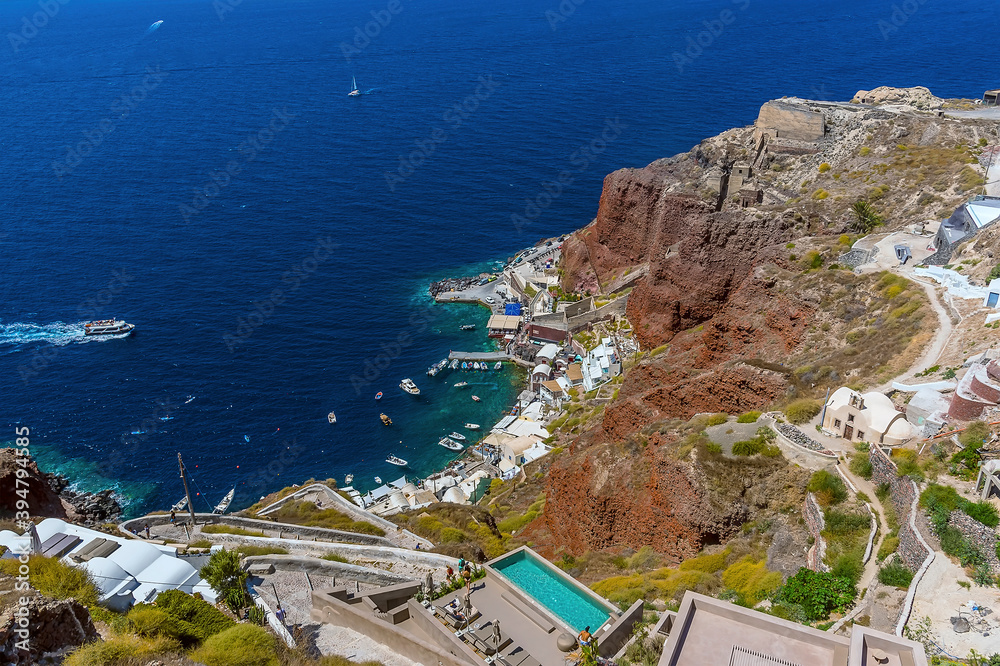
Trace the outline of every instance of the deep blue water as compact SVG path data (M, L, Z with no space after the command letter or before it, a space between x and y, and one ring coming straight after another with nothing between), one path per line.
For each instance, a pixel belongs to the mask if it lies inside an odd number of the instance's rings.
M874 85L926 85L941 96L976 96L999 83L981 29L1000 20L1000 6L967 1L890 4L853 0L813 3L762 0L610 3L544 0L473 3L445 0L382 2L331 0L245 0L221 15L210 0L72 0L47 6L20 0L0 3L0 98L4 112L0 169L0 441L12 439L15 424L32 428L32 447L47 466L73 474L85 489L117 487L135 499L132 510L163 506L181 496L175 453L182 451L199 487L213 501L236 483L240 507L289 482L355 473L362 487L395 471L382 462L390 451L409 459L415 473L427 474L448 459L435 440L466 421L492 424L519 389L513 372L482 378L480 406L451 390L454 374L428 380L422 372L451 349L488 345L482 335L458 333L459 323L485 320L485 311L471 306L432 306L425 290L429 279L476 270L546 236L572 231L594 218L604 174L686 150L708 135L753 121L762 102L785 94L841 100ZM79 323L100 315L124 317L139 328L128 340L80 341ZM565 169L573 180L525 226L510 219ZM344 48L374 13L390 22L348 59ZM402 376L413 376L427 394L417 401L395 388ZM396 422L385 429L376 418L381 408ZM352 75L366 95L348 98ZM380 389L387 395L378 407L371 396ZM332 408L341 422L325 423Z

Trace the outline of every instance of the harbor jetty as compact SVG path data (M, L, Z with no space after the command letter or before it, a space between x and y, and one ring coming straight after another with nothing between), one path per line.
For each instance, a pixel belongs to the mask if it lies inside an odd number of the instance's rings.
M473 352L451 351L448 356L449 360L454 360L474 362L486 362L507 361L511 360L510 355L505 352L500 351L488 352Z

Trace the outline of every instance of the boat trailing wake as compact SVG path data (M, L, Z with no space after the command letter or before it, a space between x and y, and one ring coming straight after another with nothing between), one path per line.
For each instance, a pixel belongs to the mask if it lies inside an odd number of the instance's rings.
M110 335L102 336L87 336L84 332L84 321L76 323L55 322L48 324L39 324L28 322L0 323L0 348L11 346L15 348L41 343L46 343L56 346L64 346L69 344L114 339L121 336Z

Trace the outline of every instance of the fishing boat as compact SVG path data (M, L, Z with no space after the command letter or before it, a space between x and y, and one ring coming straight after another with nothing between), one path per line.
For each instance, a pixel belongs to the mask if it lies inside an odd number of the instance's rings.
M461 381L453 385L457 388L461 388L467 386L468 386L468 382L465 381Z
M381 485L382 483L382 481L380 477L378 476L374 476L373 478L376 483Z
M457 359L453 359L448 367L452 370L456 370L459 366L459 360Z
M453 440L448 437L445 437L439 440L438 444L450 450L455 451L460 451L463 449L463 445Z
M480 397L476 395L473 395L471 396L474 401L478 402L482 401Z
M345 477L345 485L349 486L350 485L352 484L354 478L354 474L347 474Z
M183 510L186 506L188 501L186 496L181 499L181 500L174 504L171 508L172 511L179 511Z
M468 368L469 367L467 362L462 362L461 367L463 370L467 370Z
M397 456L390 454L386 460L387 463L401 467L404 467L408 465L407 461Z
M244 439L246 443L248 443L250 442L250 438L249 435L244 435Z
M383 424L387 426L392 425L392 420L385 413L381 413L379 416L383 423Z
M494 366L494 370L496 371L500 371L502 368L502 362L498 361Z
M399 385L401 389L412 395L420 395L420 390L412 380L408 378L404 378Z
M111 319L105 320L98 320L87 322L84 326L84 332L86 336L97 335L126 335L130 333L134 330L134 325L128 323L121 320Z
M448 363L448 359L444 359L433 365L426 371L429 376L436 376L440 371L446 367Z
M458 432L453 432L449 434L450 438L457 441L462 442L466 441L466 437Z
M334 424L338 421L337 420L336 416L333 410L328 415L327 417L330 424Z
M356 77L352 77L352 90L348 94L348 96L359 96L362 94L358 88L356 82Z
M473 430L477 430L481 429L479 424L471 423L465 423L464 426L466 429Z
M185 399L184 404L188 404L189 403L195 399L195 396L188 396L186 400Z
M479 362L473 362L472 366L473 370L479 371L478 370L480 369L480 365Z
M382 396L383 398L383 394L380 390L375 396L375 399L376 401L381 400Z
M473 324L468 324L460 326L460 330L466 331L475 330L477 326L475 323L471 323Z
M223 514L227 510L233 499L235 492L235 487L228 492L220 502L213 510L212 514Z

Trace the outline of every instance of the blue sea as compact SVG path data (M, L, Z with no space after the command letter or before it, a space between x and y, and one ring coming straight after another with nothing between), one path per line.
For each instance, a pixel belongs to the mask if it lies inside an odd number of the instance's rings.
M132 513L166 506L182 496L176 454L183 453L204 510L235 484L238 508L290 483L353 473L362 490L399 472L383 461L391 452L410 460L409 474L427 475L450 459L436 439L470 421L489 426L509 407L522 384L517 372L424 375L426 368L452 350L486 349L483 307L432 304L428 281L483 270L542 238L570 232L594 219L605 174L687 150L709 135L753 121L762 102L785 95L839 100L876 85L925 85L938 95L976 97L1000 84L982 29L1000 21L1000 5L963 0L906 2L751 0L598 2L594 0L497 0L488 4L441 0L147 0L8 0L0 5L0 94L5 119L0 134L0 442L13 441L15 427L30 427L30 447L44 468L69 474L82 489L116 488ZM85 339L82 322L114 315L138 327L127 340ZM418 399L397 389L407 375L424 390ZM483 403L452 385L462 378L474 383ZM460 332L459 324L480 323L477 333ZM395 421L388 429L377 418L382 410ZM363 95L349 97L354 78Z

